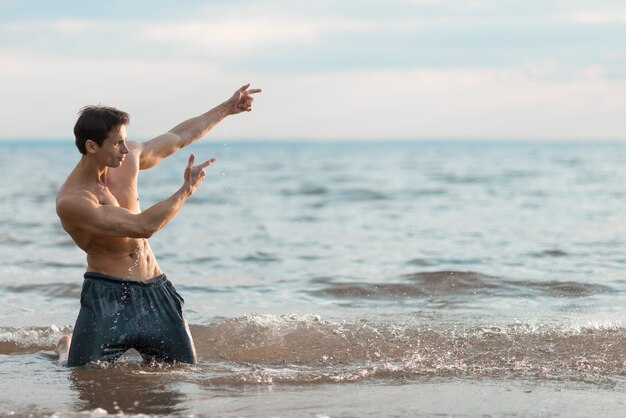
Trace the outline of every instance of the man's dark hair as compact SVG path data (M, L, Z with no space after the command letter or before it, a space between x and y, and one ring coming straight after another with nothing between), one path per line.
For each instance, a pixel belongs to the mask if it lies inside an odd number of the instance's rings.
M99 106L86 106L79 110L79 116L74 128L75 142L78 149L82 154L86 154L86 148L85 144L87 140L94 140L100 147L105 139L111 131L129 123L129 116L127 113L111 107Z

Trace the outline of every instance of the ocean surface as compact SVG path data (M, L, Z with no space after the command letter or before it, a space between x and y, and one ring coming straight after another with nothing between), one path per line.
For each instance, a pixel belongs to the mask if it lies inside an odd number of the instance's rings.
M69 369L56 366L49 356L60 336L71 334L78 311L85 257L61 228L55 212L55 193L79 158L73 143L0 142L0 414L19 416L189 415L219 417L320 417L563 416L624 417L626 411L626 143L385 142L321 143L225 143L224 138L206 138L139 175L140 199L144 209L173 193L182 183L182 174L190 151L202 160L216 155L218 162L207 170L207 179L175 219L150 240L160 265L185 299L185 312L198 350L198 365L144 365L131 349L120 362Z

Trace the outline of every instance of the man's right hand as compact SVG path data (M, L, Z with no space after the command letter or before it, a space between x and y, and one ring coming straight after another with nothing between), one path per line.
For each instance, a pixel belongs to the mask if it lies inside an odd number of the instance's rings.
M198 165L194 166L195 157L194 154L191 154L184 172L184 186L188 191L191 195L195 191L197 187L201 184L204 179L206 175L204 169L216 161L216 158L212 158Z

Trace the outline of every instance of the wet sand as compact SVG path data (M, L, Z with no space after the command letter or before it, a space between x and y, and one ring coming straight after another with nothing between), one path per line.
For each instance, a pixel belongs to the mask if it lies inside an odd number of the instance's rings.
M119 415L132 416L138 414L225 417L341 417L422 416L426 417L465 416L505 416L528 417L544 416L579 417L621 417L626 406L624 382L603 387L595 383L573 382L554 382L484 378L476 379L453 379L434 377L408 377L404 380L362 380L357 382L294 384L256 383L223 384L195 382L193 377L181 378L184 373L174 370L144 370L131 366L116 370L87 369L71 371L58 369L52 372L48 363L37 361L28 365L23 372L47 375L45 384L34 384L31 375L12 379L0 397L0 405L5 415L24 416L52 415L62 417ZM3 369L10 372L17 365L3 362ZM27 386L35 393L29 396L22 391ZM69 384L71 391L63 390Z

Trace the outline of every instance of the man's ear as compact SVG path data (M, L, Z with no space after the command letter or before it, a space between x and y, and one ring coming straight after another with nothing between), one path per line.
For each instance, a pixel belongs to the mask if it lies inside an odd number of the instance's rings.
M99 146L98 145L95 141L88 139L87 141L86 139L85 145L86 151L89 153L95 153L97 150Z

